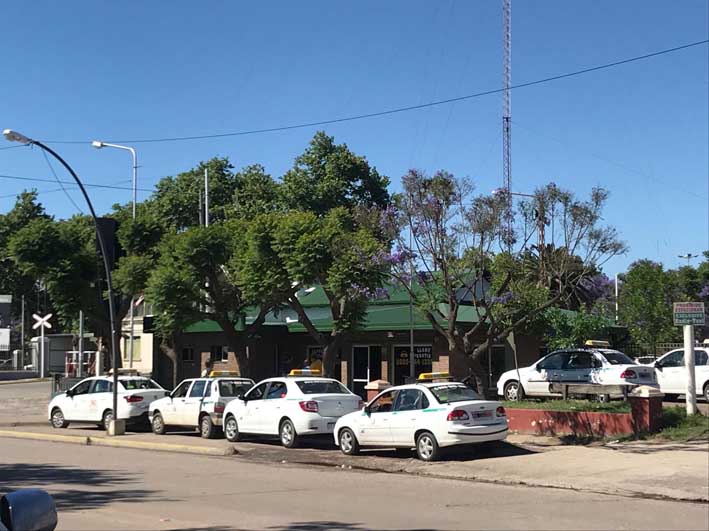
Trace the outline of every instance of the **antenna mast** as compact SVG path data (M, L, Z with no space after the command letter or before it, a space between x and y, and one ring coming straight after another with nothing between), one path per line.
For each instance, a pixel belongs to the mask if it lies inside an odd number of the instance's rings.
M506 192L508 200L508 208L507 217L509 236L511 242L512 205L511 184L511 99L510 95L511 77L511 0L503 0L503 82L504 86L503 101L503 186Z

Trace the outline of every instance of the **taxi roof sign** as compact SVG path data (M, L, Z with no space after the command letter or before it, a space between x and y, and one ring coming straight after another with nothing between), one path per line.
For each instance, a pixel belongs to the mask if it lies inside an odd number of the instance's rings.
M321 371L317 369L294 369L289 372L288 376L294 377L297 376L321 376Z
M209 373L208 377L223 377L236 376L240 376L237 371L221 370L214 370Z
M125 368L118 368L116 372L120 375L128 375L137 376L139 375L139 371L137 369ZM112 368L108 370L108 375L112 375L114 371L114 369Z
M446 372L430 372L426 373L420 373L418 377L419 382L420 381L444 380L451 379L450 373Z
M608 341L602 340L586 340L584 344L587 346L594 347L610 347L610 343Z

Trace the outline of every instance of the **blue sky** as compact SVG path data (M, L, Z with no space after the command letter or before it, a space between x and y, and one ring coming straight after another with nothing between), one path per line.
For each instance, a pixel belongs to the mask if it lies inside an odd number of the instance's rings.
M122 140L196 135L263 128L365 113L499 88L502 81L501 3L497 1L361 1L355 2L79 2L3 2L0 17L4 45L0 57L3 74L0 128L13 128L40 140L86 140L86 144L52 144L87 182L127 186L130 178L130 155L116 150L95 151L88 143L93 139ZM682 262L676 255L707 249L709 234L709 53L707 45L578 77L512 92L513 189L524 193L550 181L585 195L595 184L609 188L612 194L605 217L631 246L629 254L607 263L606 272L613 275L638 258L652 258L674 268ZM513 7L513 83L520 83L709 38L709 10L706 0L573 2L557 0L514 2ZM482 194L501 185L501 95L493 95L445 106L324 127L325 131L369 159L398 189L400 177L411 167L471 176ZM273 176L280 176L305 147L316 128L274 133L178 143L135 144L140 160L140 188L151 188L161 177L183 171L212 156L228 156L236 166L261 162ZM50 213L63 218L77 211L55 183L28 183L0 177L0 212L12 207L12 194L34 185ZM0 150L0 175L53 178L39 149L20 148ZM130 191L91 189L97 211L106 212L114 202L129 202ZM77 204L84 208L78 192L70 191Z

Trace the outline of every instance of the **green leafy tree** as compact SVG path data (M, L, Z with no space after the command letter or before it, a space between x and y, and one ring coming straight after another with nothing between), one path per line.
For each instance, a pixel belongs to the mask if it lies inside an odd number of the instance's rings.
M146 294L156 309L156 327L163 340L163 350L170 359L176 360L174 351L179 333L189 324L205 319L216 321L224 332L231 351L235 353L241 376L249 376L250 370L243 342L262 324L274 304L272 296L266 291L261 292L262 297L257 301L249 298L244 292L237 265L242 258L243 236L248 230L245 221L214 223L208 227L193 227L181 232L171 234L163 240L160 250L160 260L148 279ZM244 319L247 308L259 303L259 313L254 322L245 324Z
M366 159L351 152L345 144L336 144L332 138L319 131L303 154L296 159L294 167L285 174L278 188L280 198L279 207L285 210L265 214L254 219L248 230L243 262L240 268L245 290L257 301L270 294L292 308L309 334L323 349L323 370L325 375L332 376L337 352L349 333L360 325L365 315L367 302L386 279L387 264L382 260L390 246L391 236L378 228L379 211L389 205L388 180L369 165ZM321 286L327 298L334 328L328 333L318 330L299 300L299 290L313 286Z
M606 339L606 330L610 323L607 319L600 315L583 309L576 311L571 311L553 308L546 312L550 331L546 336L547 346L552 350L571 347L581 347L587 339Z
M620 322L628 327L635 342L651 346L654 352L657 343L677 339L678 333L673 324L672 306L674 294L672 278L664 269L662 265L648 260L640 260L633 263L625 274L621 276L622 283L619 295L619 314Z
M16 318L20 318L22 296L25 295L29 309L34 301L33 295L39 278L24 273L15 261L9 248L10 239L18 231L34 220L50 220L43 207L38 201L36 191L25 191L18 194L15 204L9 212L0 215L0 293L13 295L12 313ZM38 311L39 307L33 310Z

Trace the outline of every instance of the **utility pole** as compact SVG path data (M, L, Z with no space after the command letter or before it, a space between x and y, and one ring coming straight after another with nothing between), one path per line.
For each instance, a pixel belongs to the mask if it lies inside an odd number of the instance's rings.
M678 258L685 259L687 260L687 265L689 268L691 260L699 256L698 254L687 253L686 255L678 255Z
M81 309L79 312L79 326L78 355L78 371L77 376L82 378L83 372L83 339L84 331L83 327L84 321L83 316L83 312Z
M21 355L22 357L20 363L20 368L24 367L25 345L25 298L24 293L21 297Z
M616 272L615 277L615 322L617 325L619 318L619 305L618 300L619 294L618 279L618 275Z
M694 325L683 325L684 353L684 360L688 375L686 383L686 412L688 416L693 415L697 413L696 391L695 361L694 356L694 349L695 345L694 338Z
M205 222L205 226L208 227L209 225L209 187L208 174L208 170L209 169L205 168L204 175L204 192L205 196L204 199L205 217L204 215Z

